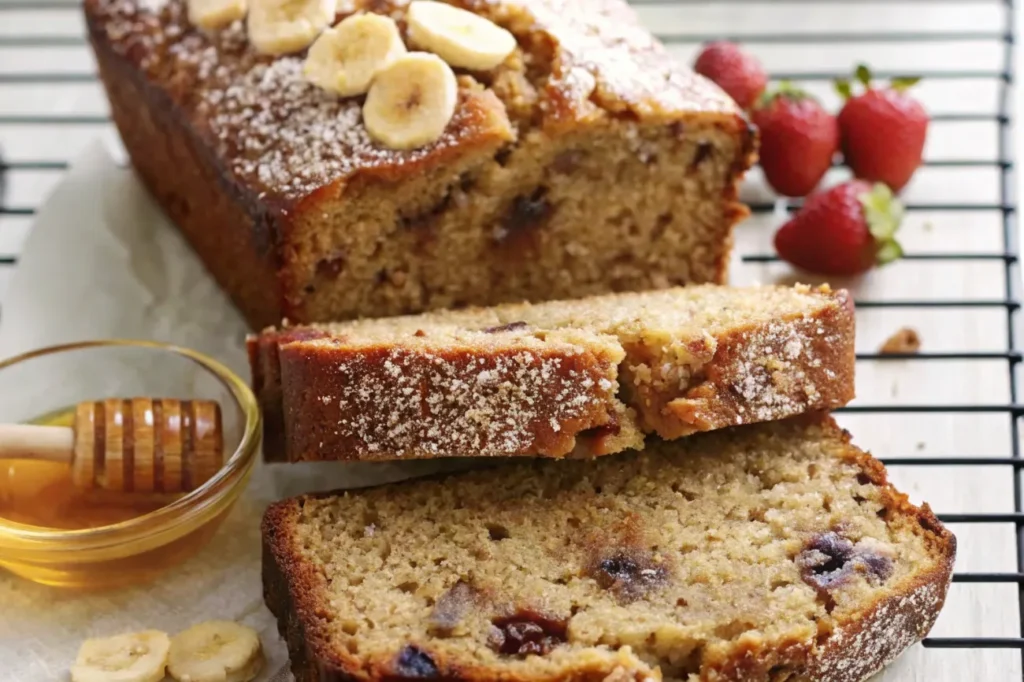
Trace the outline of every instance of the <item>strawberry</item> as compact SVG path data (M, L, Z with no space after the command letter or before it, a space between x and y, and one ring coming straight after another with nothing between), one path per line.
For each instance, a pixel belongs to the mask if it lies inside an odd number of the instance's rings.
M930 118L923 106L906 92L919 78L894 78L887 87L872 87L870 70L862 64L856 71L856 78L866 89L862 94L854 95L849 80L836 81L836 90L847 100L838 117L844 158L856 177L873 182L884 182L895 192L899 192L909 181L921 163Z
M886 185L879 183L874 185L860 180L852 180L813 195L806 200L802 209L777 231L774 241L776 250L782 259L808 272L829 276L855 275L897 259L902 255L902 249L894 238L903 214L903 207Z
M725 92L731 96L742 109L749 109L763 92L767 83L767 76L760 62L754 57L732 42L718 41L707 44L703 49L694 64L694 70L719 85Z
M779 194L795 197L805 196L814 189L831 166L833 158L839 147L839 128L835 117L823 109L819 102L804 92L783 82L778 90L763 97L751 116L761 132L760 161L768 184Z

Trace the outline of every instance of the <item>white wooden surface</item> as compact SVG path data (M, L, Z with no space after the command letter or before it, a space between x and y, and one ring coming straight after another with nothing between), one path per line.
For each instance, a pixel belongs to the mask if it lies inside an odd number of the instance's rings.
M990 207L1001 203L998 158L998 73L1003 70L1006 5L998 0L918 2L667 2L639 5L640 14L660 35L674 36L671 48L690 61L701 38L712 35L761 36L749 45L773 72L812 76L804 84L831 105L837 102L822 74L845 70L864 59L879 71L935 73L968 70L972 77L936 77L926 80L917 91L932 113L980 115L984 119L933 123L925 156L931 161L973 160L990 164L973 167L924 167L904 194L906 202L935 208L910 212L901 236L908 253L1002 253L1002 213ZM22 0L20 9L3 8L20 0L0 0L0 148L9 162L65 161L97 135L119 148L115 132L102 120L62 125L24 121L20 117L103 119L107 107L95 79L55 83L12 82L14 74L91 74L93 67L74 0L64 9L42 9ZM860 361L857 405L1006 405L1011 401L1008 363L1004 359L968 360ZM946 414L844 414L841 418L860 444L882 457L1011 455L1010 417L1006 413ZM869 353L902 325L919 330L926 352L1007 351L1007 316L1004 307L973 308L866 308L858 311L858 351ZM1004 300L1006 279L1001 259L905 261L850 284L858 300ZM1012 472L1007 466L891 466L891 477L917 501L928 500L938 512L948 514L1014 512ZM940 649L917 646L879 678L886 682L1021 681L1021 651L1017 649ZM1021 635L1017 584L956 583L932 636L937 637L1017 637ZM1014 526L1007 523L951 523L960 541L957 572L1016 572ZM7 172L6 207L38 206L62 171L21 169ZM771 253L771 236L782 215L763 211L738 228L737 247L740 255ZM0 257L16 255L31 225L31 216L0 214ZM733 270L737 282L786 280L792 275L783 263L742 263ZM857 41L829 39L793 44L762 36L774 34L859 34ZM946 38L911 43L878 38L879 32L948 34ZM772 200L754 171L745 191L749 200L764 203ZM68 44L25 45L32 37L55 38ZM0 265L0 303L12 267ZM971 210L941 210L947 204L978 206ZM969 33L976 37L958 40L949 33Z

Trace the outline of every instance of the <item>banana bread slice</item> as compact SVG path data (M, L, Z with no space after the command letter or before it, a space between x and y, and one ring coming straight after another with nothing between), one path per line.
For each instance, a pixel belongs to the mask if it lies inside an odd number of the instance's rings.
M248 339L253 384L264 413L264 455L269 461L352 460L462 456L595 456L643 446L645 432L669 439L732 425L779 419L809 410L841 406L853 398L854 316L848 293L804 286L739 288L706 285L658 291L599 296L573 301L521 304L268 331Z
M530 681L674 679L689 682L858 682L869 677L928 632L945 600L957 543L926 506L918 509L888 483L883 465L855 447L830 418L815 413L780 422L737 427L594 461L533 459L445 477L322 496L304 496L271 505L263 521L265 598L288 644L296 681L429 679Z
M189 23L184 0L84 0L88 32L114 120L140 178L256 330L281 321L305 322L412 313L430 309L526 300L544 300L725 280L734 224L748 213L737 197L737 183L754 158L756 135L741 111L718 87L675 61L641 24L625 0L453 0L513 33L519 46L503 64L483 74L459 69L459 99L453 118L439 141L411 151L391 151L369 140L361 115L362 98L337 98L303 79L303 52L275 57L255 53L241 21L221 31L205 32ZM338 3L337 21L360 11L394 17L406 41L406 0L346 0Z

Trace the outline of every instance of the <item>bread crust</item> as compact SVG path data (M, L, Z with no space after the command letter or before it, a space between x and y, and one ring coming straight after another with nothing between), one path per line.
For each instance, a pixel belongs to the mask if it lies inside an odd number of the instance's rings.
M734 655L724 660L706 660L700 671L700 680L723 682L863 682L891 662L907 648L927 635L943 606L951 579L956 551L956 537L940 523L927 505L918 508L888 482L884 466L869 454L851 445L849 436L827 414L815 413L799 416L790 421L818 424L845 440L844 458L860 467L869 480L882 488L890 518L904 517L921 525L928 535L935 563L931 570L910 577L894 587L889 596L867 606L857 617L837 622L827 637L817 643L792 642L773 647L754 641L735 649ZM279 631L287 642L296 682L323 682L339 680L397 680L387 661L367 661L330 647L325 632L317 627L329 610L319 598L327 586L326 578L303 562L291 545L304 498L345 494L339 491L283 500L270 506L263 519L263 574L265 603L278 620ZM495 675L484 669L460 668L456 662L440 660L430 651L437 664L439 679L464 681L554 682ZM587 671L568 679L598 682L626 668ZM627 679L660 679L659 669L629 670Z
M941 558L932 570L906 582L889 598L873 605L859 621L839 624L824 644L822 653L808 664L809 679L818 682L854 682L870 678L895 659L912 644L923 639L932 628L943 606L952 578L958 540L937 518L927 503L919 507L911 503L907 495L895 489L889 481L884 465L869 454L853 446L850 433L842 429L843 437L847 445L846 456L860 466L873 483L884 487L891 508L914 519L921 527L930 533L934 554ZM830 417L832 428L841 430Z
M619 393L602 388L600 382L615 362L599 349L580 353L551 348L544 353L562 363L564 381L527 394L530 403L540 407L523 427L527 433L510 446L491 445L483 429L433 443L404 443L401 450L368 435L383 430L382 421L391 417L357 400L351 381L373 379L373 399L394 406L415 376L426 375L442 363L456 368L455 375L432 379L417 389L423 398L423 408L403 419L410 432L430 430L431 421L416 419L429 401L450 396L455 386L473 385L502 358L490 349L459 346L440 353L407 351L401 341L356 348L331 344L332 332L312 327L269 329L247 340L253 386L264 415L264 457L266 461L365 460L451 456L602 456L642 445L641 431L671 439L735 425L782 419L811 410L839 408L854 398L855 326L852 301L846 291L838 291L811 315L788 314L764 324L738 325L715 337L710 347L705 340L694 341L690 359L698 368L679 390L647 390L641 384L630 397L636 351L626 347L626 359L618 364ZM557 410L556 394L584 396L591 409L569 413ZM489 406L500 416L518 418L521 411L510 401ZM403 375L390 375L383 369L388 361L403 362ZM640 426L621 434L627 420ZM632 414L621 415L623 401Z
M661 411L668 417L652 428L661 438L670 439L736 425L783 419L806 411L835 408L846 404L855 397L855 324L854 305L848 291L834 291L835 306L826 306L812 316L789 315L781 317L774 325L751 325L734 329L720 338L713 357L678 396L668 396ZM773 390L750 390L751 376L762 372ZM806 350L793 359L787 346L794 342ZM779 333L778 326L786 328L785 333Z

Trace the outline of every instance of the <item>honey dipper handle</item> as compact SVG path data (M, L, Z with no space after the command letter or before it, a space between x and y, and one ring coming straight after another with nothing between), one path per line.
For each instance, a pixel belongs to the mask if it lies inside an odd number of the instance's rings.
M132 398L79 403L76 409L74 428L75 434L72 479L77 487L148 493L176 493L194 490L211 478L221 468L223 457L223 437L220 408L216 401Z
M73 431L68 427L39 426L16 424L2 424L0 428L0 459L30 459L69 463L72 457Z

